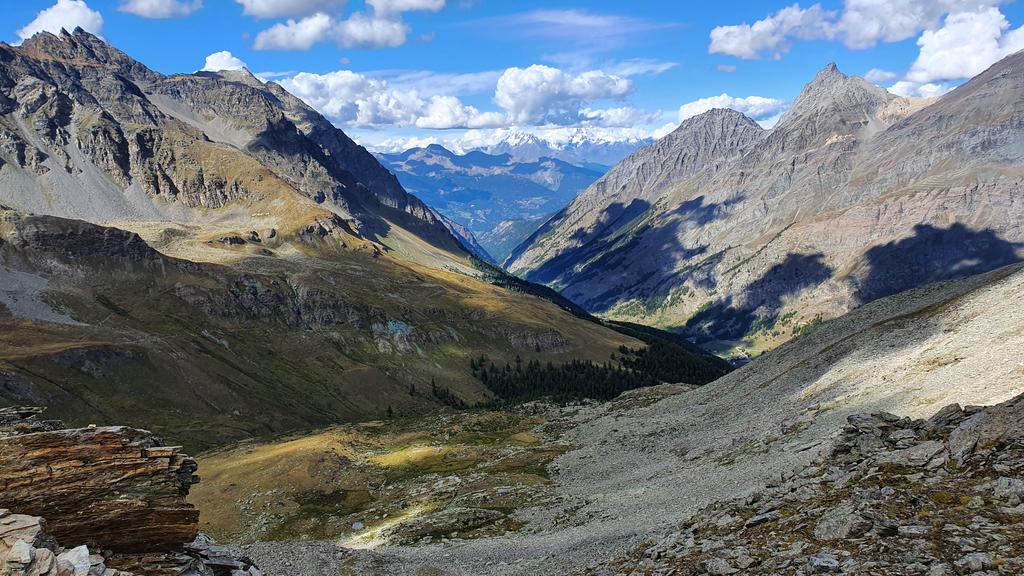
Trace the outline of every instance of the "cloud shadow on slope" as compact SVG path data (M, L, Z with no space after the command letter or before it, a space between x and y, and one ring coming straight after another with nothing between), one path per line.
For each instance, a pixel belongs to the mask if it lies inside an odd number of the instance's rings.
M759 278L746 287L739 298L729 296L707 306L692 316L684 326L687 332L701 339L737 340L746 336L758 326L770 326L775 322L787 296L795 295L805 290L819 286L830 279L834 270L825 263L823 253L803 254L789 253L783 261L771 267Z
M715 259L707 257L708 245L687 246L680 238L688 227L706 225L727 216L731 207L745 199L742 195L717 203L707 203L704 195L685 202L654 222L632 224L632 219L619 218L616 228L605 227L612 232L591 246L592 261L568 277L570 288L565 291L570 298L578 299L580 304L592 312L606 312L621 301L635 298L647 302L663 301L673 289ZM588 288L614 275L615 281L599 293L580 294L573 286ZM682 270L672 269L676 263L699 259L696 263L684 266Z
M1018 253L1021 245L1004 240L991 230L973 230L958 222L945 229L926 224L916 225L912 236L873 247L866 252L863 265L867 271L856 275L852 281L858 301L862 304L932 282L955 279L987 272L1022 260Z

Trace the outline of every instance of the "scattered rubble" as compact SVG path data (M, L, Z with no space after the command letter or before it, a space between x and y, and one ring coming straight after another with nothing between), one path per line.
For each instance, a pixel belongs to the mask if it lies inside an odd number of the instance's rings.
M1024 411L1024 395L991 408L949 405L927 420L902 418L884 412L852 415L830 454L793 473L776 485L742 499L716 503L690 519L674 533L603 565L589 568L586 573L595 575L780 574L805 575L826 573L937 576L967 574L1024 574Z

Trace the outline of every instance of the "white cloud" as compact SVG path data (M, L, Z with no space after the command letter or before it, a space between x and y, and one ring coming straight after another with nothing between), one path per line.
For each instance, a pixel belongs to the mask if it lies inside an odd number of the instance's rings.
M416 119L415 124L418 128L432 129L477 128L495 127L505 125L506 115L496 112L482 113L474 107L465 105L457 98L453 96L433 96L424 108L421 117Z
M345 20L338 23L333 30L333 38L339 46L346 48L368 48L397 47L404 44L410 27L400 21L375 17L360 13L355 13Z
M717 96L703 98L682 105L679 110L679 122L716 108L726 108L736 110L756 120L768 118L779 114L786 109L787 103L782 100L757 96L752 96L737 98L724 93Z
M787 52L793 40L839 40L852 49L870 48L880 42L896 42L910 38L924 31L936 28L944 15L969 12L981 12L1005 2L1005 0L845 0L840 11L825 10L819 3L803 9L798 3L786 7L754 23L716 27L711 31L709 52L725 54L747 59L756 59L766 54L777 59Z
M147 18L160 19L182 17L186 16L202 8L202 0L123 0L118 8L119 11Z
M896 73L891 71L875 68L871 68L864 76L865 79L873 83L879 84L880 83L893 81L900 76Z
M899 96L929 98L943 95L955 88L955 84L949 83L920 83L903 80L895 83L888 87L888 91Z
M442 9L446 4L445 0L366 0L366 4L372 7L377 15L384 16L396 14L411 11L427 11L436 12Z
M920 52L907 75L907 80L919 83L969 78L978 74L997 61L1024 48L1024 27L1011 30L1009 23L999 9L994 7L978 12L968 12L948 15L941 28L924 32L916 43L920 46Z
M205 63L201 71L211 71L213 72L227 70L238 70L246 68L246 64L241 60L228 51L221 51L208 55L205 60Z
M358 12L343 20L337 20L325 13L317 13L298 20L291 19L283 23L279 23L257 34L253 47L258 50L307 50L317 43L331 41L344 48L372 48L397 47L405 44L410 28L400 20L384 19Z
M234 0L239 4L243 5L243 14L265 19L302 17L309 16L319 12L323 12L343 4L343 0Z
M496 112L480 112L477 108L463 104L457 97L437 94L425 99L418 90L392 86L385 80L373 78L347 70L323 74L300 73L279 82L282 86L339 124L350 127L415 127L430 129L479 128L505 124L506 115Z
M846 0L842 16L837 27L842 31L844 43L851 48L858 49L869 48L880 42L898 42L912 37L924 30L936 27L943 15L953 12L973 11L1001 3L1001 0Z
M732 73L736 72L737 68L735 65L720 64L716 66L717 70L724 73Z
M45 31L58 34L62 28L72 32L77 26L91 33L98 35L102 34L103 18L99 12L91 9L84 0L58 0L54 5L39 12L33 21L17 31L18 36L23 42L38 32Z
M284 23L279 23L258 33L254 41L253 47L258 50L307 50L317 43L325 40L329 34L334 24L333 19L325 13L318 13L297 21L292 19Z
M813 39L830 38L835 35L835 27L832 20L837 13L828 11L816 4L806 9L794 4L752 24L745 24L715 27L710 34L711 41L708 52L730 55L746 59L757 59L764 51L776 58L789 51L790 39Z
M534 124L555 123L575 123L579 118L581 105L585 102L606 99L620 99L632 91L633 85L628 79L598 70L587 71L575 76L558 69L542 65L533 65L525 69L515 67L507 69L498 80L495 95L495 102L508 113L512 123Z

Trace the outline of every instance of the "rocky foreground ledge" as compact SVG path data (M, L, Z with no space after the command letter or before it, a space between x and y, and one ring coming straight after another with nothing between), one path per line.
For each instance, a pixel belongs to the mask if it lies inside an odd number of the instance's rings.
M948 406L926 420L913 420L883 413L852 415L829 455L794 473L777 484L740 500L716 503L680 526L678 531L606 564L589 568L587 574L659 576L757 574L846 574L947 576L967 574L992 576L1024 573L1024 396L993 407Z
M124 576L128 575L261 576L250 560L232 554L198 533L198 510L184 501L192 484L198 482L196 461L180 451L180 447L167 446L148 431L122 427L91 427L65 430L60 422L40 420L38 408L1 408L0 413L0 576Z

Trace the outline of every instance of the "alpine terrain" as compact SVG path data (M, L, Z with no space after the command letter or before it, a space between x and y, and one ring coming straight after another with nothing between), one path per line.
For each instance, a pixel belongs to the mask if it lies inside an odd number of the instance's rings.
M612 318L641 322L684 331L713 347L762 349L792 336L817 318L837 316L863 303L925 283L982 272L1016 261L1021 253L1022 123L1024 119L1024 53L1003 60L938 100L900 98L860 78L844 75L834 64L822 69L773 128L767 131L739 112L717 108L683 122L673 133L628 157L515 249L505 265L512 272L553 287L588 310Z
M8 43L0 41L0 576L1019 576L1024 570L1024 7L1002 2L679 3L451 2L444 0L26 0L5 4Z
M2 165L0 172L0 325L0 397L7 403L45 404L51 415L78 424L101 422L145 426L192 446L209 446L253 435L271 434L382 415L417 413L446 402L470 405L488 401L492 394L470 371L471 356L516 356L540 362L605 361L618 347L644 348L639 340L599 325L563 300L509 277L470 254L431 208L409 193L375 158L279 85L259 81L246 71L169 76L156 73L80 28L73 33L40 33L18 47L0 46ZM682 361L714 362L702 353L677 347Z

